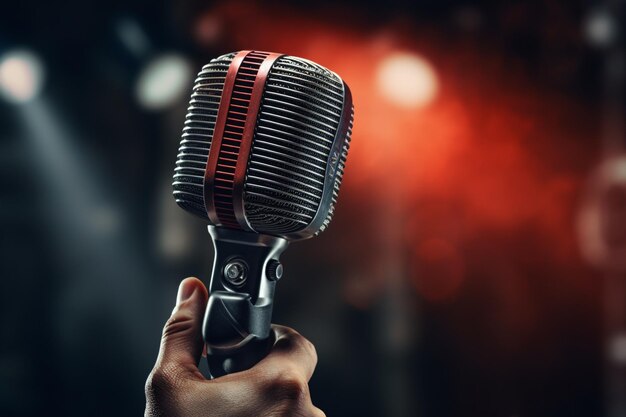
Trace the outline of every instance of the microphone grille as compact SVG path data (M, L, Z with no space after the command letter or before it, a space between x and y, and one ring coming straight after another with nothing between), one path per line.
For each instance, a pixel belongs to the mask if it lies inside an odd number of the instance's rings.
M250 157L245 185L245 205L246 217L253 229L271 234L285 234L301 231L309 225L319 210L326 181L327 162L343 115L344 93L344 84L336 74L308 60L291 56L281 56L272 67L266 83ZM352 120L352 114L346 140L340 152L335 183L330 185L333 189L328 213L314 235L324 230L332 218L349 146Z
M273 63L266 78L259 106L243 182L243 209L248 227L257 233L302 238L313 236L324 230L332 218L340 187L348 151L353 120L353 108L349 89L339 76L314 62L297 57L281 55ZM237 53L221 55L204 66L196 79L184 128L175 170L173 188L176 201L182 208L206 220L209 216L205 200L205 175L212 141L220 108L220 103L230 66Z
M206 220L207 216L204 200L203 188L206 165L216 122L223 88L229 66L236 53L229 53L214 59L208 64L203 67L196 80L184 126L174 175L173 192L177 204L184 209Z

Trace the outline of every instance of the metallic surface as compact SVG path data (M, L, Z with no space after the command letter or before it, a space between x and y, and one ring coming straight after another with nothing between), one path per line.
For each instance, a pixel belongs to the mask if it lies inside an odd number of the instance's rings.
M325 229L332 217L344 169L352 126L353 108L349 89L337 75L306 59L254 51L243 51L217 58L203 68L197 79L188 113L174 178L174 194L179 205L189 211L208 220L214 225L294 239L308 238ZM237 95L237 82L252 94ZM246 59L254 61L255 65L245 65Z
M271 320L276 281L265 273L271 263L279 263L279 257L289 244L287 240L280 237L252 233L221 227L209 226L208 230L213 240L215 256L211 281L209 285L209 297L203 325L203 336L207 346L207 357L211 376L215 377L249 368L265 356L271 344ZM226 272L233 263L245 263L246 279L234 282L224 277Z
M236 162L236 152L232 161L229 157L231 147L237 149L237 139L224 136L228 121L233 122L229 117L231 109L231 102L239 69L247 53L245 50L236 54L230 63L221 94L219 108L211 141L211 145L204 173L204 186L203 190L206 213L213 224L223 224L228 227L237 227L237 223L233 213L229 215L223 212L232 212L232 193L233 173ZM218 214L218 210L222 211L221 216ZM231 125L227 128L234 129Z
M190 102L180 145L173 181L173 193L176 201L180 207L196 215L206 219L208 217L213 225L217 220L214 216L208 215L205 206L204 185L207 160L212 140L225 81L229 66L235 54L231 53L224 55L212 60L210 64L203 67L196 80Z
M293 239L312 236L323 230L329 222L334 210L333 189L339 187L345 159L340 156L348 151L349 131L341 127L349 125L344 114L345 110L351 111L352 105L349 91L337 75L308 60L287 56L278 59L269 75L257 126L257 131L248 168L248 179L246 183L246 215L252 227L265 233L286 236Z
M239 259L235 259L230 261L224 268L223 276L227 281L229 283L236 286L240 286L245 283L247 276L248 268L244 260Z

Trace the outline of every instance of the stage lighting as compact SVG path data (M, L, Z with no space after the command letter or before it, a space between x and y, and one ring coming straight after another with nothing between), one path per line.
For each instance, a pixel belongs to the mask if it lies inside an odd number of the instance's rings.
M0 91L3 97L9 102L19 104L29 102L39 95L43 86L44 76L44 69L40 60L34 53L27 50L13 50L6 53L0 57Z
M626 271L626 155L612 157L604 161L593 175L588 187L588 191L579 215L578 224L582 254L591 264L613 271Z
M185 94L192 79L192 70L190 65L187 60L180 56L172 54L168 54L159 56L148 63L142 71L138 79L136 87L136 96L139 103L147 109L156 110L165 108L176 102Z
M584 31L587 39L593 46L600 47L604 47L609 45L616 39L618 32L617 24L614 18L608 10L602 9L598 9L591 12L588 16L585 22Z
M609 349L609 355L613 362L619 364L626 365L626 334L621 333L613 336L612 340L610 340Z
M148 33L135 18L125 17L116 21L113 28L117 45L118 60L129 75L128 79L132 80L135 99L144 108L150 110L163 110L177 103L187 92L191 87L193 79L193 68L187 59L179 54L166 52L154 43Z
M387 56L379 63L377 71L377 85L380 92L388 101L401 107L410 108L419 108L428 105L435 99L438 89L438 82L436 73L432 65L423 58L413 53L397 52Z

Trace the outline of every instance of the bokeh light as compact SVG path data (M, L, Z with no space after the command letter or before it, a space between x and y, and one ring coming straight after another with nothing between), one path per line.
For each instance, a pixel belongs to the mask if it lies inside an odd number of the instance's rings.
M41 92L44 81L44 70L43 65L38 57L33 52L26 50L13 50L0 57L0 91L6 100L13 103L25 103L32 100Z
M604 160L592 177L588 185L588 190L579 213L578 224L579 239L583 256L593 265L615 271L626 271L626 155L621 155Z
M175 54L167 54L158 57L151 61L141 73L137 83L136 92L137 99L141 105L147 109L154 110L164 109L180 100L186 93L192 78L192 71L191 66L185 58Z
M606 10L601 8L591 12L588 16L585 22L584 27L585 36L592 45L599 47L603 47L609 45L616 37L618 33L618 28L617 23L611 14Z
M379 63L377 71L377 85L381 94L390 102L399 106L409 108L416 108L428 105L435 99L438 89L438 80L433 66L423 58L416 54L405 52L396 52L387 56Z

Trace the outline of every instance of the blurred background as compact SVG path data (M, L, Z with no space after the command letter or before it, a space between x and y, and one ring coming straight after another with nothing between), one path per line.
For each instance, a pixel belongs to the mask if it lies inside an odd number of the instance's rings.
M626 188L623 1L320 0L316 1L127 1L90 2L71 0L60 2L5 1L0 17L0 416L135 416L144 413L143 385L156 357L162 326L174 306L177 284L188 275L209 279L213 251L204 223L179 209L171 196L171 179L192 82L202 65L222 53L243 49L276 51L309 58L337 72L352 88L355 104L355 129L335 220L320 237L292 245L283 256L286 274L277 288L274 322L295 327L317 345L320 361L310 385L314 402L330 416L530 416L626 416Z

